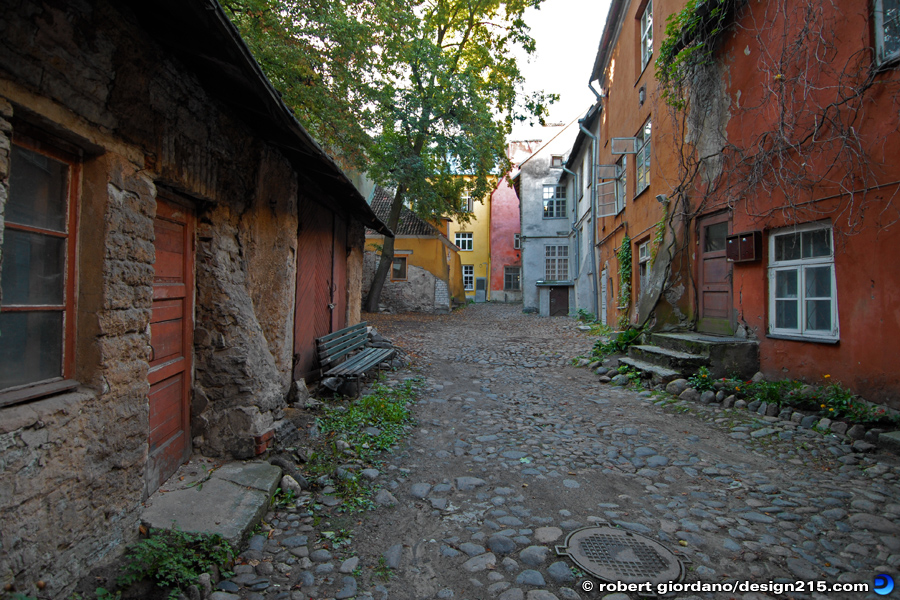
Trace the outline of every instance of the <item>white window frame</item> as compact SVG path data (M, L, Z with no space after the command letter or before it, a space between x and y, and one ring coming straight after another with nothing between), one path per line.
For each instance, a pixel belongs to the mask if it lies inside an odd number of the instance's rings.
M462 195L462 204L461 202L463 212L472 213L474 212L474 200L472 196L468 194Z
M641 19L640 31L641 35L641 70L643 71L649 63L653 53L653 9L652 11L653 0L649 0L642 14Z
M551 155L551 168L563 168L565 163L564 159L564 155Z
M474 282L474 265L462 265L462 274L464 289L466 291L474 291L475 287Z
M839 329L836 279L835 275L833 230L830 223L815 223L770 231L769 238L768 293L769 297L769 334L775 336L785 336L805 339L831 342L839 340ZM808 233L827 229L830 252L828 256L802 257L803 245L801 236L801 258L792 260L776 260L776 240L781 236ZM807 329L807 301L830 301L832 327L830 331ZM810 298L806 293L806 274L810 268L829 267L831 296ZM777 327L777 300L795 300L797 304L797 328ZM778 273L794 271L797 275L797 291L796 298L778 298L776 284Z
M615 192L616 198L616 214L621 213L624 209L626 204L627 190L627 155L622 155L616 164Z
M566 212L567 208L566 187L556 184L543 185L543 208L542 213L543 219L563 219L567 218Z
M545 248L545 281L566 281L569 277L569 247L566 245L547 245Z
M650 186L651 149L652 149L651 141L652 123L649 117L637 135L638 145L638 150L636 156L636 173L635 198Z
M504 266L504 291L521 291L521 266ZM510 287L508 284L508 278L511 276L515 277L515 287Z
M455 243L460 251L473 251L474 246L473 233L471 232L455 232Z
M886 51L884 43L885 33L885 28L893 28L894 36L900 36L900 2L895 0L874 0L874 25L876 56L876 63L880 65L900 58L900 43L897 43L895 48ZM884 3L887 1L891 1L898 5L895 8L895 17L885 24L885 16Z
M649 281L650 259L650 246L649 241L638 244L639 281L640 287L640 291L642 294L646 290Z
M399 256L395 255L392 260L391 274L390 279L392 281L408 281L408 256ZM402 264L403 277L396 277L395 274L396 268L398 264Z

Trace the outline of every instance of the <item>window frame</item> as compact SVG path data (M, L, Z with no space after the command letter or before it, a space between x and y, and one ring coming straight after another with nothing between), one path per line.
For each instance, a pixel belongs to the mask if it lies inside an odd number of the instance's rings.
M462 269L462 275L464 290L467 291L475 291L475 286L474 265L461 265ZM466 282L468 277L468 283Z
M649 0L641 14L640 21L640 47L641 73L645 70L653 55L653 0Z
M61 312L63 322L59 332L62 338L59 375L0 389L0 407L24 402L75 388L78 383L74 380L76 339L78 256L77 252L78 220L82 172L81 157L74 153L65 151L53 145L28 136L15 133L10 141L10 175L12 171L12 148L16 146L67 165L65 232L60 232L45 228L19 224L10 221L8 210L4 223L4 234L8 231L17 231L61 239L65 239L65 256L63 292L63 303L58 305L30 305L2 304L1 312L9 313L24 312ZM7 185L7 209L13 191L11 185Z
M473 197L469 194L462 195L462 200L461 204L462 212L469 213L474 213L474 201Z
M545 246L545 281L568 281L569 277L569 245L557 245L549 244ZM560 277L561 272L560 265L565 265L564 277ZM551 263L553 266L551 272ZM560 250L564 250L563 254Z
M392 281L408 281L408 257L404 255L395 255L392 260L390 279ZM395 266L397 263L397 261L402 261L403 266L402 273L402 277L395 277Z
M769 262L767 266L768 292L768 335L774 337L784 337L807 341L816 341L834 343L840 340L836 275L834 261L834 237L833 226L829 223L813 223L774 230L769 233ZM777 327L777 301L786 299L777 297L776 277L779 272L796 272L797 298L786 298L797 302L796 314L798 328ZM831 307L831 331L807 329L807 300L829 300ZM808 297L806 291L806 275L808 269L828 267L830 278L830 297ZM827 229L830 252L827 256L802 257L803 234ZM776 240L780 237L801 234L801 255L800 259L776 260Z
M638 150L636 154L635 166L636 174L635 197L639 196L642 192L650 187L650 176L652 141L652 127L651 118L648 118L642 126L638 133L635 137L639 142Z
M564 159L564 155L551 155L551 165L550 163L551 168L563 168L565 163Z
M884 0L874 0L873 9L873 24L876 55L876 65L882 65L897 62L900 57L900 44L898 44L895 50L890 55L885 55L884 36L885 32L884 11ZM900 16L898 16L896 21L898 24L897 28L900 35Z
M617 172L615 181L616 207L615 205L616 214L620 213L625 209L627 194L627 155L622 155L616 163L616 170Z
M474 251L474 237L472 232L455 232L455 244L461 252L462 251L467 252ZM461 245L460 242L462 241L466 241L469 243ZM462 246L468 246L467 248Z
M567 208L566 186L562 186L557 184L545 184L543 187L543 205L542 215L543 219L563 219L567 218L566 212ZM550 196L548 196L548 190L553 190ZM556 216L548 216L549 213ZM552 207L553 211L547 210Z
M521 281L521 274L522 270L520 266L504 266L504 291L513 291L517 292L522 290ZM510 275L514 275L516 282L516 287L509 287L509 279Z
M650 267L650 244L649 239L645 241L637 244L638 270L638 277L640 289L640 292L643 293L649 281Z

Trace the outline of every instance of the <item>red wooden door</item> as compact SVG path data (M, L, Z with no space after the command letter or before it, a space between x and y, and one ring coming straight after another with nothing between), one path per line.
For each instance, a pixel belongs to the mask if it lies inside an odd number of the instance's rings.
M703 332L730 335L734 332L731 316L732 310L732 295L731 266L726 257L726 238L730 231L730 214L725 213L700 219L699 226L698 278L699 296L699 313L698 330Z
M146 491L149 496L190 456L191 448L189 403L191 387L193 308L193 216L185 207L158 198L155 224L155 243L156 255L151 324L151 340L152 352L148 379L150 384L149 405L149 454L146 481Z
M333 285L335 281L333 259L335 242L334 237L334 213L313 201L301 199L299 212L300 230L298 240L297 283L294 333L294 379L309 378L318 368L315 344L315 339L332 332L332 299L337 292ZM336 286L345 291L343 282L339 281Z

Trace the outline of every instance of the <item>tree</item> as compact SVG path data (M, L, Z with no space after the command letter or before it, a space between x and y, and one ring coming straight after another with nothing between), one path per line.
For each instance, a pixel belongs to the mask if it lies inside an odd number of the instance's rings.
M303 124L346 164L364 169L378 183L396 190L387 226L396 229L404 202L426 219L445 215L468 219L460 200L464 194L480 200L490 194L493 175L507 172L506 139L514 121L534 117L541 120L554 97L539 93L526 98L519 91L523 83L514 52L518 47L531 54L535 46L523 17L525 9L540 0L363 0L359 1L229 0L227 6L264 68ZM365 305L367 310L375 311L393 260L393 239L386 237L379 266Z

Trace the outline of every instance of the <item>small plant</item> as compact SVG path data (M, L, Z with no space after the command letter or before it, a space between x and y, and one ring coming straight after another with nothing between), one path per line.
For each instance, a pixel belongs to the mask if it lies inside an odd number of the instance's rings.
M714 389L714 381L710 376L709 369L705 366L701 366L695 375L688 379L688 382L691 387L700 392L706 391Z
M234 552L228 543L219 535L192 534L175 529L154 531L148 538L139 541L126 551L126 562L117 581L118 586L126 587L144 579L149 579L155 582L158 587L171 588L169 598L176 599L189 586L195 582L202 573L207 572L214 566L220 569L229 568L234 559Z
M630 345L636 341L642 333L642 329L631 328L623 331L614 339L605 342L598 340L594 345L592 352L592 358L596 360L601 360L611 355L625 353Z
M635 385L639 383L641 378L640 372L627 366L623 365L618 367L618 372L628 377L631 385Z
M394 575L393 571L387 563L385 557L381 556L378 561L378 565L374 567L375 575L379 578L386 582L390 580Z
M751 382L746 384L744 390L748 396L760 401L779 406L785 405L791 393L803 387L802 383L794 380L770 381Z
M278 488L271 499L271 504L276 507L283 508L296 506L296 495L293 490Z

